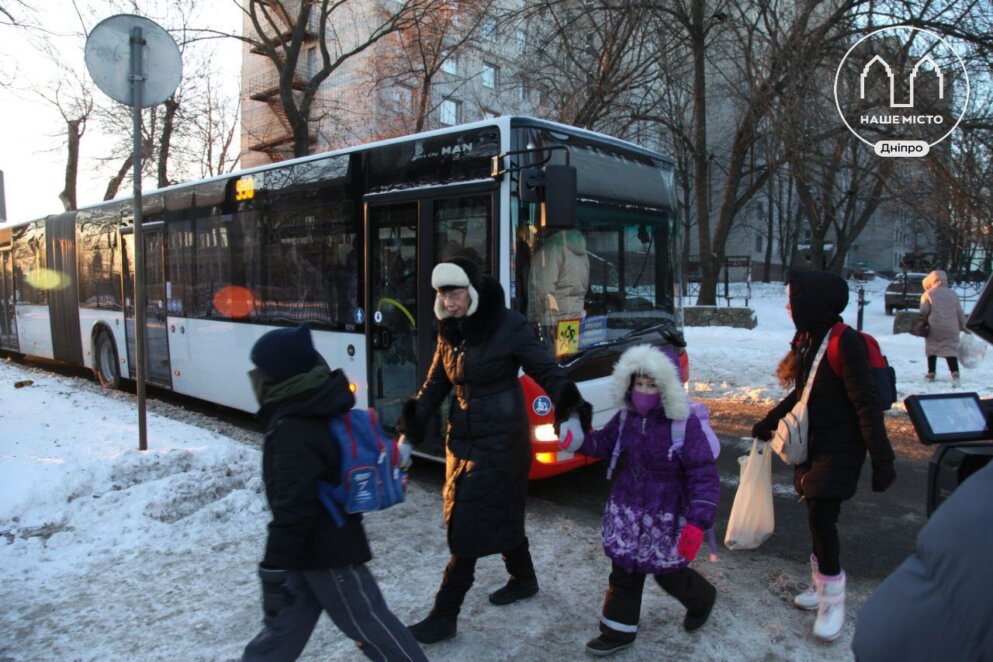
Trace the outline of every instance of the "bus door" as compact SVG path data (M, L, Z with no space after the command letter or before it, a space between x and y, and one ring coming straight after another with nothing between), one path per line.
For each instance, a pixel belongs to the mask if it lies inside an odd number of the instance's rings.
M146 382L171 389L171 375L167 331L167 290L164 247L164 227L151 228L143 227L142 237L144 249L145 319L145 340ZM135 279L134 252L134 235L130 232L123 235L124 243L123 256L126 264L125 295L125 314L128 359L131 379L136 378L134 283Z
M15 314L15 292L12 265L13 267L12 250L0 247L0 347L13 350L18 350L16 321Z
M368 324L370 331L370 357L369 402L387 427L395 424L406 400L417 392L423 372L418 369L418 280L417 276L418 236L417 228L418 202L405 202L397 204L368 204L366 212L369 235L368 248Z
M416 393L427 373L434 353L437 325L434 312L435 294L430 283L433 266L439 260L458 255L477 261L483 273L498 274L492 262L493 248L496 244L493 223L496 196L492 186L467 186L460 189L463 193L399 203L367 203L368 246L370 357L369 401L386 425L392 425L398 418L407 399ZM447 418L447 398L438 415L427 427L427 435L418 451L440 457L444 456L443 423Z

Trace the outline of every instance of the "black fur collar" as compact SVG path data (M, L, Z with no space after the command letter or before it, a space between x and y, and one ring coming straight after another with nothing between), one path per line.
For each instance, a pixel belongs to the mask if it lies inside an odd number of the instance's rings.
M459 320L450 317L440 321L439 326L440 333L444 339L453 344L457 344L463 340L471 344L477 344L487 339L498 326L498 322L507 309L504 303L504 292L499 282L489 276L484 276L479 290L480 300L476 312L472 315Z

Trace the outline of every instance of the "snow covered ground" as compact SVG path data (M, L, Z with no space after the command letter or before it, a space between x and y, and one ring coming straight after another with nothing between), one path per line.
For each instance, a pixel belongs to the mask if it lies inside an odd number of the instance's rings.
M137 452L136 414L131 398L101 392L94 384L0 361L0 624L0 660L234 660L258 629L261 617L255 567L261 553L267 517L257 449L208 429L149 413L149 452ZM485 595L506 579L499 557L481 560L454 640L425 648L431 660L583 660L583 643L594 634L610 564L601 552L598 528L581 522L566 508L535 499L529 507L528 524L542 589L536 598L508 607L491 607ZM701 560L695 565L719 588L719 600L708 625L692 635L681 630L682 608L652 585L646 589L638 643L613 659L827 660L848 659L855 612L875 585L850 577L848 623L841 639L830 646L816 642L809 633L813 616L790 607L790 599L805 580L804 551L798 548L796 564L785 564L751 552L722 552L717 563ZM691 389L700 397L728 398L771 403L783 395L771 374L792 336L782 285L755 285L751 304L759 316L757 329L687 328L692 364ZM392 609L407 623L422 618L429 608L447 558L439 493L413 482L405 504L365 518L375 555L371 566ZM898 372L900 395L949 390L947 370L939 364L939 383L925 384L922 340L905 335L892 336L892 318L883 314L881 280L867 284L866 329L875 335ZM309 660L360 660L358 650L323 617L303 656ZM963 370L963 389L993 397L993 359L988 357L977 370ZM855 296L845 319L855 323Z

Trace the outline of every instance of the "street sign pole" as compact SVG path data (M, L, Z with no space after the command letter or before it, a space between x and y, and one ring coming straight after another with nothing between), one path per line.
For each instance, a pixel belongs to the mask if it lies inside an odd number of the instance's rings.
M139 450L147 450L146 401L146 376L147 372L145 262L142 226L142 109L160 104L174 94L182 77L182 60L178 47L168 32L149 19L131 14L119 14L103 20L89 33L85 49L85 63L90 74L97 86L115 101L131 106L133 115L133 251L134 280L132 296L134 308L134 339L130 336L125 322L125 343L135 342L135 373L138 410Z
M143 50L145 45L142 28L138 25L131 28L130 41L130 77L132 97L133 127L133 201L135 280L134 285L136 344L136 368L139 444L139 451L147 450L146 396L146 351L145 343L146 301L142 223L142 203L141 199L142 187L142 116L144 83L143 66Z

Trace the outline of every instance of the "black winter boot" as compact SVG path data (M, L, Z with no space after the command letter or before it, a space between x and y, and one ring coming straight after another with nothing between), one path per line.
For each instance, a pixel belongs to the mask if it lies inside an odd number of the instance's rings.
M507 570L511 577L505 585L489 595L489 601L495 605L506 605L535 595L539 589L530 552L528 539L525 537L521 544L512 550L503 554L503 559Z
M692 568L686 567L675 572L655 575L655 579L662 589L678 600L687 610L683 625L686 631L693 631L703 626L708 620L716 599L716 588L711 584L700 574Z
M419 643L434 643L455 637L457 630L457 618L466 594L474 581L475 558L461 558L453 556L445 570L442 583L436 596L434 605L428 617L408 628Z
M634 644L634 639L626 641L621 641L610 638L604 635L601 635L589 641L586 645L586 649L589 654L599 657L608 656L630 647Z
M445 616L437 615L433 609L431 614L423 620L415 624L407 627L418 642L427 644L439 642L454 637L457 632L457 616Z
M495 591L489 595L489 601L495 605L505 605L534 596L539 590L538 582L536 578L528 579L519 579L513 576L503 587Z
M696 630L703 626L707 621L714 605L716 601L716 588L708 583L710 596L709 601L704 607L697 611L692 610L688 610L684 619L684 628L688 633Z

